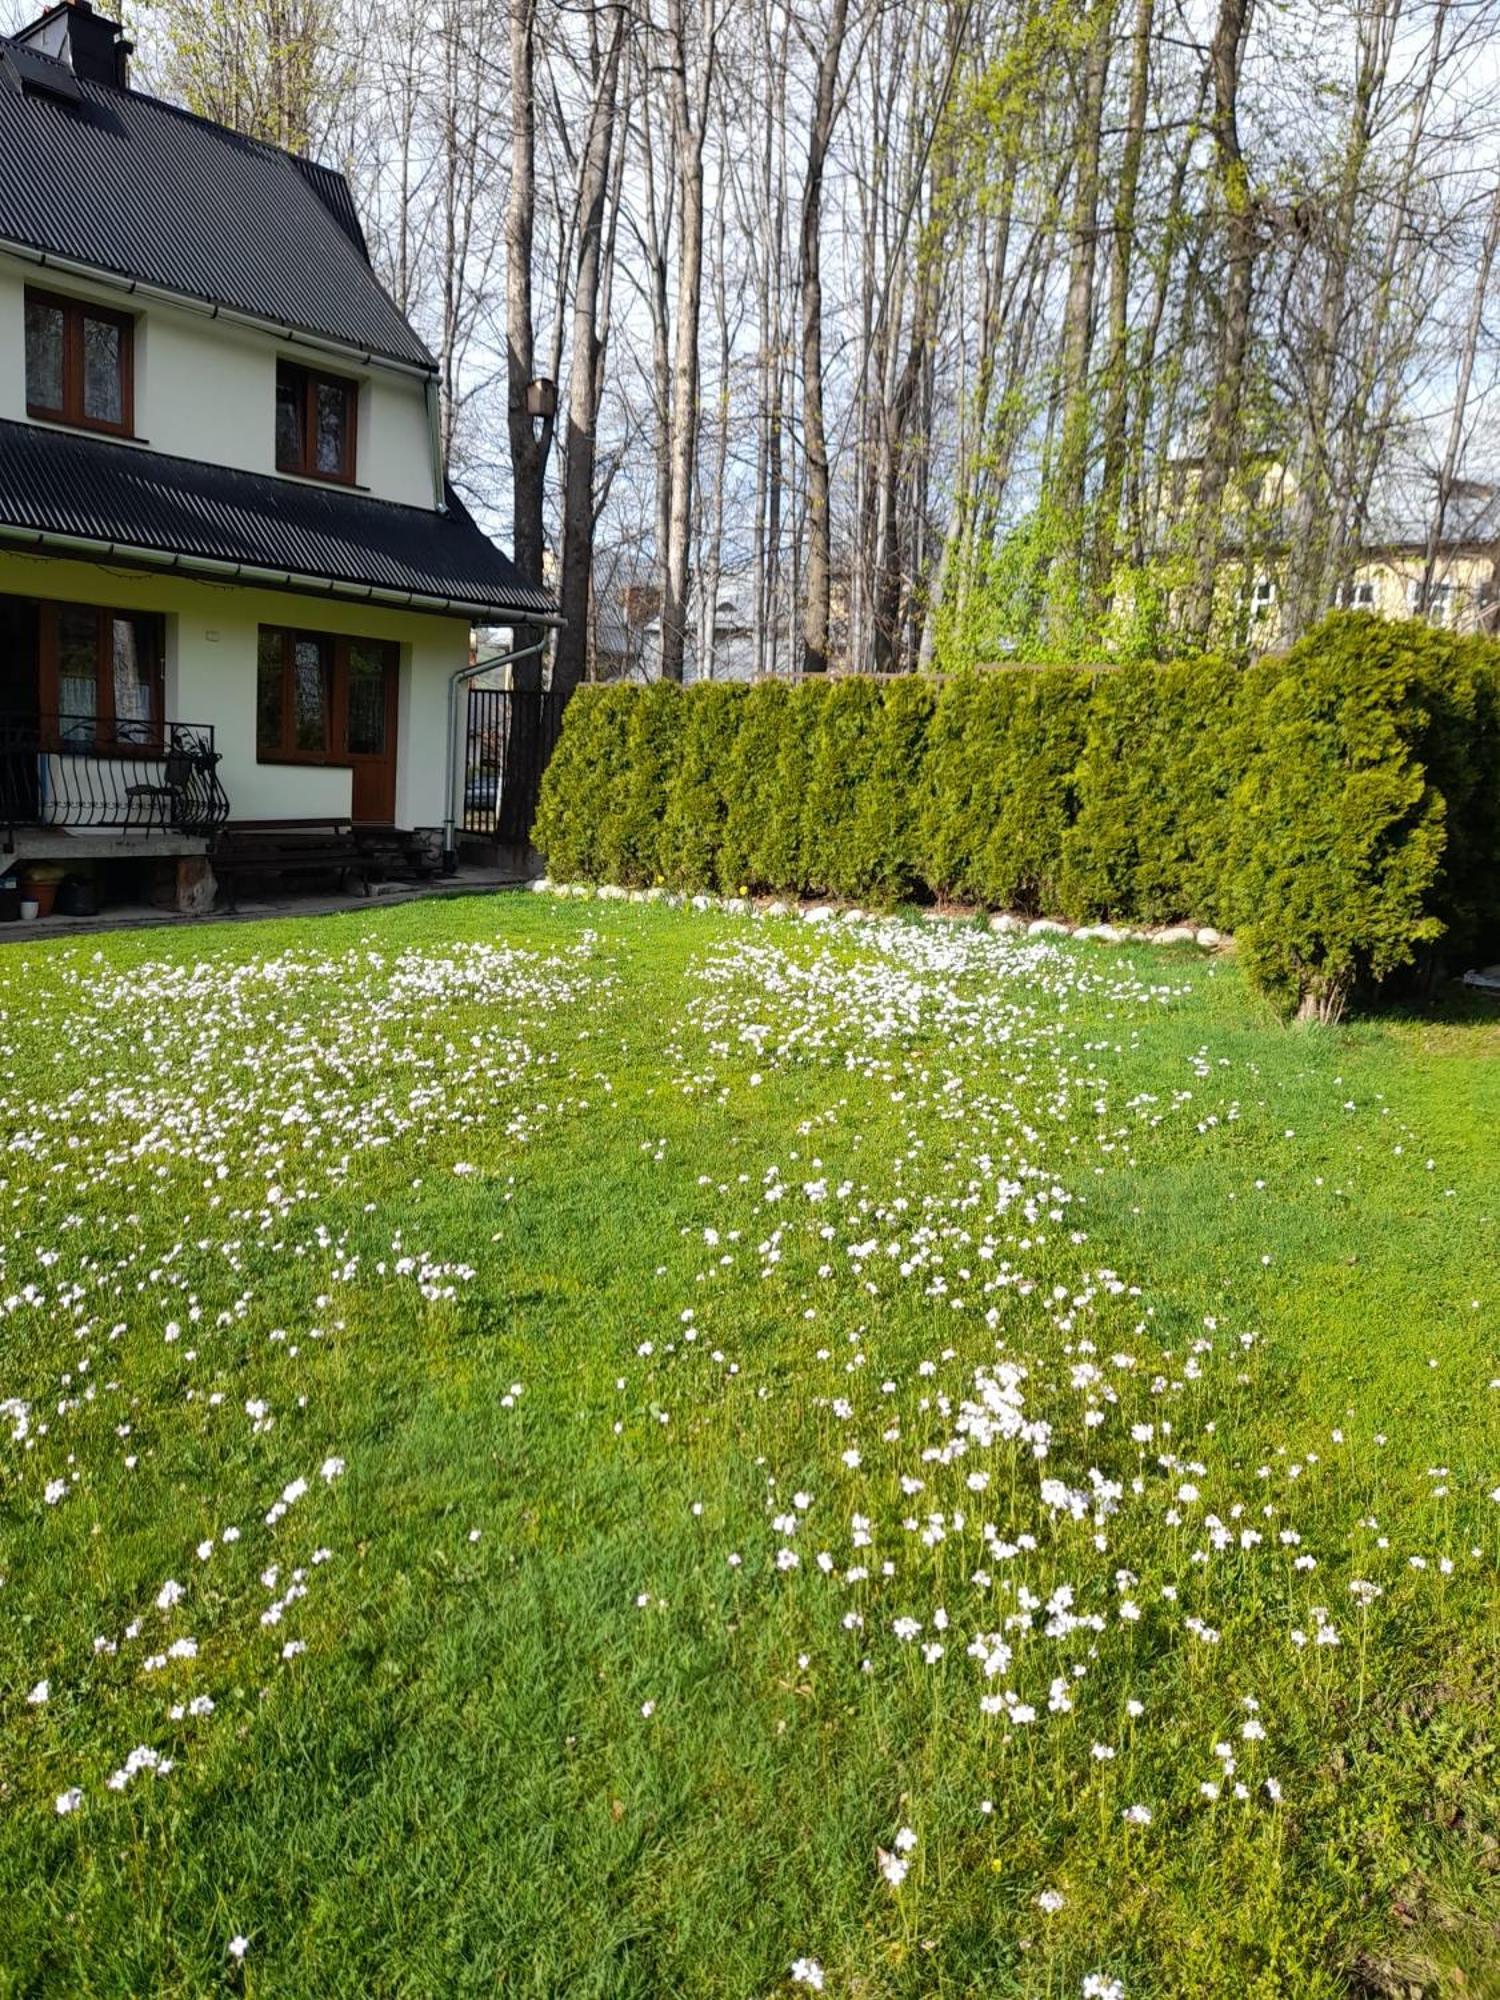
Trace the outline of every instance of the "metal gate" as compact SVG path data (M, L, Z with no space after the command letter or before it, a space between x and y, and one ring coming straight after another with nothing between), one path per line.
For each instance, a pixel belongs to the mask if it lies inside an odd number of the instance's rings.
M535 818L542 776L557 741L566 692L469 687L462 829L467 834L517 846L528 841Z

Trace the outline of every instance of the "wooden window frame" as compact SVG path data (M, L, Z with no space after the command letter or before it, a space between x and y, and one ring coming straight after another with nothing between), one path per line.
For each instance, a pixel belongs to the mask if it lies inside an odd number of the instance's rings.
M22 308L34 303L63 312L63 404L55 409L32 402L27 384L27 411L29 417L121 437L134 437L134 317L87 300L26 286ZM83 321L87 318L114 325L120 331L120 390L121 420L117 422L90 415L85 410Z
M297 386L300 421L300 461L295 465L282 461L279 434L276 440L276 465L279 472L324 483L352 486L356 481L360 383L355 379L309 368L299 362L277 359L276 392L278 411L283 376L293 379ZM343 394L345 413L345 451L341 469L332 472L318 469L316 424L317 390L320 385L336 388Z
M313 631L306 627L260 626L257 635L257 682L256 763L352 769L360 754L351 752L348 745L348 657L350 645L382 651L393 682L399 674L400 649L397 641ZM294 730L295 641L312 640L330 648L328 747L320 751L298 750L292 741ZM278 744L268 748L262 744L259 727L258 696L261 641L268 635L275 635L281 643L281 729Z
M38 605L39 706L43 723L43 748L52 753L97 756L136 756L160 753L165 747L164 620L161 614L59 600L42 600ZM91 743L63 735L60 698L59 614L65 611L91 614L96 621L95 668L96 679L95 740ZM150 682L155 713L150 734L124 740L118 739L119 719L115 710L113 624L117 619L128 620L151 632Z

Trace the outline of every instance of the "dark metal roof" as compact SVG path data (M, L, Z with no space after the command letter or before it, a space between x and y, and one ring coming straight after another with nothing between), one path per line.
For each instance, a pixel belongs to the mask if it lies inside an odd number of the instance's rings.
M521 583L511 562L484 536L450 489L447 514L370 498L362 494L216 466L34 425L5 421L0 422L0 539L61 537L110 546L118 557L238 565L303 589L342 584L340 595L366 590L396 601L411 596L435 600L481 622L508 622L512 614L556 615L548 594Z
M1375 505L1364 539L1367 545L1424 550L1437 513L1437 480L1434 474L1423 473L1397 485ZM1440 550L1446 551L1460 545L1490 548L1500 539L1500 485L1487 481L1462 480L1455 483L1444 511Z
M13 87L0 87L0 239L411 364L430 365L430 356L374 276L344 176L147 96L75 77L65 64L0 37L5 63L19 62ZM39 68L73 85L76 103L24 83Z

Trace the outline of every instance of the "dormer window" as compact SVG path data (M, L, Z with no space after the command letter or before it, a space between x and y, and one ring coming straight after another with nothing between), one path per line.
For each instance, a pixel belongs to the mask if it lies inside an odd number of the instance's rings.
M307 477L353 484L355 474L355 443L358 385L348 379L320 374L289 362L277 363L276 460L278 470Z
M87 302L27 288L24 299L26 403L30 417L127 436L133 431L133 322L130 317Z

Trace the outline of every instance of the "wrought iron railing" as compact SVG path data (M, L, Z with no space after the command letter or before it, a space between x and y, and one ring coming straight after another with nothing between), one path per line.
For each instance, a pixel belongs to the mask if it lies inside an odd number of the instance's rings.
M12 849L16 826L114 830L125 834L167 832L209 838L228 817L230 802L219 779L213 727L167 721L160 725L130 721L106 724L86 715L0 716L0 820Z
M561 691L511 690L471 687L469 693L462 824L464 832L509 845L527 842L536 812L541 779L557 741L567 694Z

